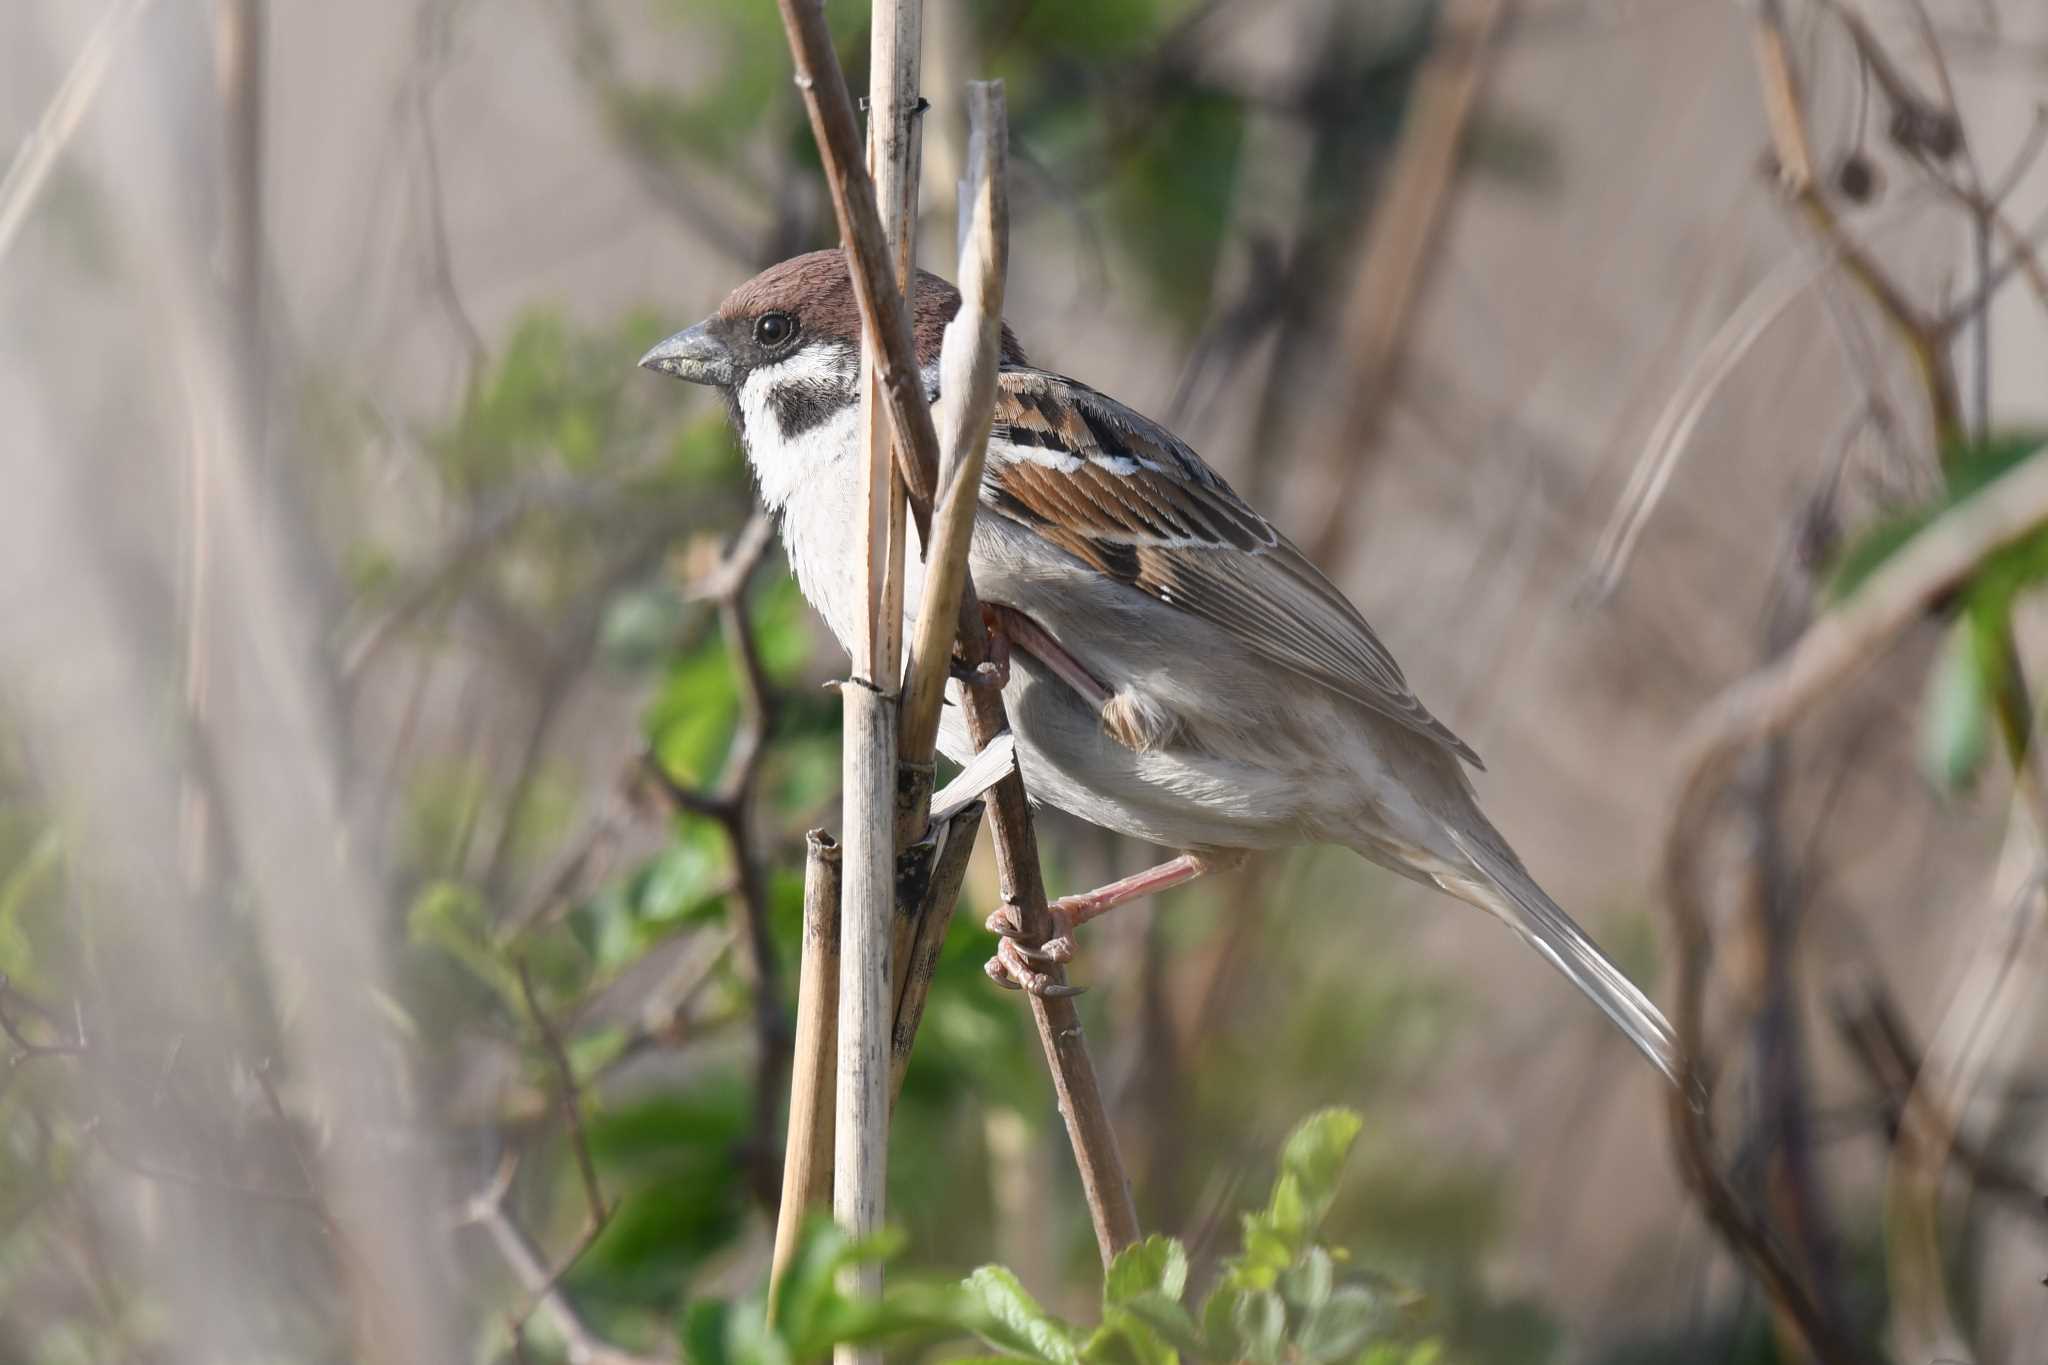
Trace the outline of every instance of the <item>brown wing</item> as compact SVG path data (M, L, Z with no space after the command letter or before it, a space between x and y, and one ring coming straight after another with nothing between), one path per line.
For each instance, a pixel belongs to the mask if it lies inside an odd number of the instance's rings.
M1001 373L983 487L983 505L1074 555L1111 578L1228 631L1260 654L1450 747L1474 766L1483 766L1474 751L1428 712L1413 694L1394 659L1353 605L1283 536L1239 498L1195 453L1164 428L1075 380L1018 367Z

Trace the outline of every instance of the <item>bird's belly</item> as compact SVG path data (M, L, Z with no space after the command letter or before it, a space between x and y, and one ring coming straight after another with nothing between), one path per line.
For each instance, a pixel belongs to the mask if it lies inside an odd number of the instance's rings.
M1163 846L1180 849L1253 849L1290 846L1313 840L1319 804L1298 778L1177 746L1138 753L1110 738L1078 695L1031 660L1019 658L1004 696L1027 788L1033 799L1105 828ZM941 724L940 748L950 759L963 761L973 750L958 706L949 706Z
M1365 791L1360 766L1373 767L1353 705L1313 684L1273 686L1269 667L1210 624L1142 599L1129 589L1049 558L1063 553L987 517L977 533L972 567L982 597L1020 610L1055 639L1099 682L1169 723L1154 744L1138 749L1111 736L1091 703L1029 656L1015 658L1005 700L1032 797L1092 823L1161 845L1189 849L1262 849L1316 842L1351 843ZM970 750L958 706L949 706L942 724L942 750L957 760Z

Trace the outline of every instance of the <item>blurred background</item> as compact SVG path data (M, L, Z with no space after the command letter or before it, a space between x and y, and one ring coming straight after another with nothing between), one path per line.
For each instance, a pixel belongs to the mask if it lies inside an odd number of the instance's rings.
M0 1361L672 1358L686 1305L747 1290L764 1272L779 1166L806 828L837 825L839 652L796 593L774 542L724 608L703 590L753 515L744 463L715 400L634 369L636 357L765 264L837 237L774 8L764 0L12 0L0 21L0 1079ZM1683 726L1716 694L1787 648L1862 529L1936 495L1948 445L2031 450L2048 415L2048 317L2028 242L2047 203L2048 15L2022 0L1798 0L1782 13L1830 236L1779 191L1752 7L1691 0L979 0L927 6L924 263L948 275L967 79L1006 80L1012 137L1010 320L1032 356L1167 422L1317 558L1377 625L1427 703L1487 758L1480 794L1541 879L1661 1001L1672 997L1658 850ZM1302 1113L1348 1103L1367 1120L1330 1227L1359 1263L1415 1287L1446 1362L1758 1362L1806 1358L1689 1201L1672 1164L1661 1085L1594 1010L1485 917L1332 851L1278 856L1091 926L1075 973L1143 1220L1213 1266ZM1895 1141L1923 1051L1944 1057L1957 1149L1936 1207L1934 1272L1971 1361L2048 1360L2048 1049L2040 1024L2039 846L1948 629L1933 618L1749 765L1703 839L1719 876L1709 1018L1728 1180L1768 1212L1834 1314L1902 1347ZM895 1123L891 1212L920 1271L1004 1261L1049 1306L1094 1301L1096 1253L1026 1008L981 976L995 881L983 849L970 875ZM1928 319L1949 316L1961 420L1949 431L1851 258L1874 261ZM1138 869L1154 853L1049 814L1040 831L1056 892ZM866 6L828 7L852 85L866 88Z

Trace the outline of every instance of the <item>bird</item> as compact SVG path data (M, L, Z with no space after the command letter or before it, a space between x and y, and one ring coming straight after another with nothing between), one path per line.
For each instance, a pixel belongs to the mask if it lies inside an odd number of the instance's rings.
M1584 993L1668 1080L1683 1085L1680 1049L1663 1014L1544 890L1480 808L1470 775L1479 755L1426 708L1367 619L1305 555L1169 429L1079 381L1033 365L1008 325L1003 326L994 412L968 561L977 591L1008 656L1000 684L1030 798L1176 854L1146 871L1052 903L1057 935L1038 949L1020 943L1013 909L998 910L989 926L1004 938L988 969L1000 984L1046 993L1061 988L1037 967L1072 958L1074 929L1122 904L1235 865L1257 851L1332 844L1497 916ZM639 362L648 369L715 389L723 398L765 507L778 516L787 557L800 589L849 653L863 620L866 590L853 557L861 519L860 319L846 251L830 248L786 259L736 287L711 317L656 344ZM928 398L936 400L941 339L961 297L943 278L918 271L909 298L915 352ZM944 708L938 748L956 763L975 752L957 705ZM914 610L921 573L914 552L906 568L906 611Z

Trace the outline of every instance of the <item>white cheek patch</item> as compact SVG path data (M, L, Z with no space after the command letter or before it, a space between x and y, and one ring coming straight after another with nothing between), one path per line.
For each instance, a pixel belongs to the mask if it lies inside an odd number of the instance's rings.
M816 346L799 350L782 361L754 369L741 384L737 397L744 428L748 457L757 475L764 504L778 510L804 483L850 449L858 419L858 403L850 403L836 415L791 437L785 437L774 395L786 386L850 390L857 371L857 353Z

